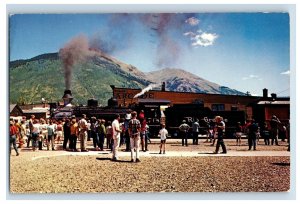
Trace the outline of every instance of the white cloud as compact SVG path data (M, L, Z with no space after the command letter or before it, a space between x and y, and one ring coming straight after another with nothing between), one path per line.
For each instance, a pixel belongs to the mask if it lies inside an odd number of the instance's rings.
M189 36L192 43L191 45L194 47L202 46L205 47L213 45L215 41L219 36L215 33L211 33L205 32L201 30L198 30L197 33L191 32L193 31L186 32L182 35L187 36Z
M201 46L205 47L213 45L215 41L218 37L218 35L214 33L207 33L206 32L199 34L194 36L194 37L191 38L192 42L192 46L197 47L197 46Z
M260 80L261 82L262 78L260 78L260 77L256 75L250 74L249 76L243 77L242 76L242 80L248 80L253 79Z
M195 33L190 31L191 32L187 32L182 35L186 36L195 37L197 35Z
M199 24L200 20L194 17L189 17L191 18L188 18L185 22L192 26L195 26Z
M287 71L280 73L282 75L290 75L290 70L287 70Z

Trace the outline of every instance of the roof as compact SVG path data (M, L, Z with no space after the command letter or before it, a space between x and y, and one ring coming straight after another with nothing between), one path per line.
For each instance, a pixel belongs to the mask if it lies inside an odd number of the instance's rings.
M18 110L22 113L23 112L21 108L16 104L10 104L10 114L15 108L20 109Z
M265 104L272 105L290 105L290 101L289 100L287 101L260 101L256 104L261 105L267 105Z
M161 104L159 105L166 104L170 104L171 102L171 101L163 99L140 99L139 97L138 102L138 103L147 104Z
M10 104L10 112L12 112L12 111L16 106L18 104Z
M37 113L47 113L47 109L32 109L28 110L23 110L23 113L29 114L30 113L34 113L32 114Z

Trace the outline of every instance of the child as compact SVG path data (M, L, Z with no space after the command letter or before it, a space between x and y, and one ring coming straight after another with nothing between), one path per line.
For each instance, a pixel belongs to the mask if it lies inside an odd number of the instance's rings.
M165 147L166 139L168 135L168 132L165 128L165 124L162 124L162 128L159 132L159 135L161 139L160 150L159 154L160 154L162 153L162 149L163 149L163 154L165 154Z

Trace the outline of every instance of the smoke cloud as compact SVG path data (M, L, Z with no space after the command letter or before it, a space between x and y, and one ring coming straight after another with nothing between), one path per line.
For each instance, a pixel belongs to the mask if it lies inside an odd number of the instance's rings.
M180 58L181 50L179 44L171 33L177 32L180 36L188 24L186 20L196 22L197 18L193 18L194 14L159 13L155 14L147 13L145 14L115 14L110 16L108 24L109 26L103 28L97 33L93 35L89 42L92 49L99 50L104 53L109 54L114 54L114 52L122 51L126 51L126 49L130 49L135 42L134 32L136 27L144 30L151 36L153 36L153 42L155 46L155 59L153 59L153 64L158 68L176 65Z
M135 14L114 14L109 18L108 22L108 26L104 28L101 28L101 30L93 35L90 39L89 44L92 49L101 50L101 52L108 54L112 54L116 51L125 50L129 48L130 48L133 39L132 38L133 34L132 27L133 27L135 22L136 22Z
M142 89L142 91L135 95L133 98L137 98L143 95L147 92L151 90L156 87L161 86L158 84L151 84L146 87L147 88Z
M96 55L98 53L94 50L90 49L89 45L88 40L84 35L80 35L80 36L75 37L72 39L67 43L65 45L59 52L59 56L63 63L64 72L65 78L65 85L68 90L71 88L71 84L72 74L73 68L77 63L86 61L87 58L91 57Z
M63 63L66 89L70 89L71 85L72 69L77 63L86 61L88 58L103 53L113 55L114 52L125 51L132 48L132 44L136 44L135 31L147 33L149 36L144 39L152 38L151 42L153 42L155 46L155 57L153 60L154 68L160 68L176 66L180 60L181 52L181 47L177 38L183 34L190 37L196 45L203 43L203 45L210 45L218 36L206 34L201 36L197 33L190 31L191 26L196 28L200 21L193 13L184 14L168 13L159 13L155 14L147 13L145 14L117 14L109 15L108 25L100 28L98 32L88 39L86 36L82 35L75 37L65 44L65 45L59 52L59 56Z
M145 14L141 19L146 26L151 29L157 39L156 54L156 58L154 59L154 63L157 68L160 68L174 65L178 61L180 53L180 47L176 41L172 39L170 34L170 30L175 29L173 28L179 29L185 21L178 19L177 14L163 13L159 14Z

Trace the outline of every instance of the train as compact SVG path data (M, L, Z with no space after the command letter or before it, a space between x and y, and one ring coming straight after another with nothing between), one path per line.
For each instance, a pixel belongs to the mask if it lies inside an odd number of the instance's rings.
M202 135L208 134L208 129L214 126L215 122L215 116L222 116L226 125L225 133L226 137L230 138L234 137L234 133L238 122L242 124L246 121L246 113L243 111L213 111L209 108L205 107L201 104L176 104L171 107L167 108L164 113L165 115L166 125L169 129L170 134L175 136L179 134L178 127L184 119L191 128L195 120L199 121L200 129L199 133Z
M191 128L194 121L198 119L200 126L200 135L206 135L209 127L213 125L215 116L223 116L226 125L226 129L225 133L226 137L231 138L233 137L237 122L241 122L243 124L246 120L246 113L243 111L213 111L202 104L175 104L172 106L167 106L163 110L160 105L156 105L144 103L138 104L131 104L126 107L119 105L117 100L113 97L109 98L107 107L100 107L97 100L93 99L88 100L87 106L69 106L71 97L71 91L64 94L65 106L57 109L51 113L51 118L60 119L71 117L73 115L78 118L82 117L82 114L86 114L88 118L92 117L101 118L107 121L113 121L117 113L124 119L127 112L136 111L139 113L142 109L144 111L149 129L150 137L157 137L160 128L162 123L165 123L171 137L174 138L179 137L179 127L184 119Z

